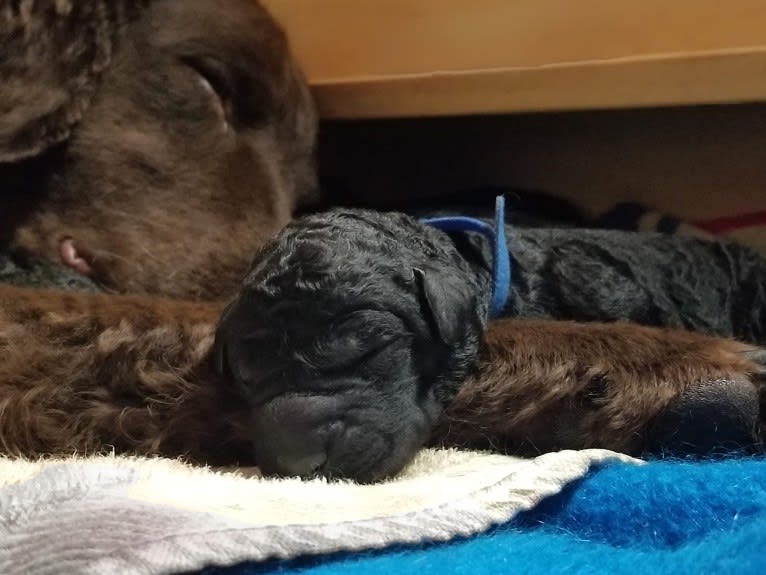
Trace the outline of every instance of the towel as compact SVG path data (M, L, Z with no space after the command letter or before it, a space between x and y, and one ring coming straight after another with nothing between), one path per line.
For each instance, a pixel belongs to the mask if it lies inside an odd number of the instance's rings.
M92 574L155 575L197 571L210 566L230 566L246 562L385 548L394 545L441 541L477 534L530 509L603 463L635 460L603 450L556 452L528 460L493 454L447 450L424 450L399 476L374 486L312 480L262 478L256 469L217 470L193 467L177 461L109 456L37 461L0 459L0 572L5 575Z

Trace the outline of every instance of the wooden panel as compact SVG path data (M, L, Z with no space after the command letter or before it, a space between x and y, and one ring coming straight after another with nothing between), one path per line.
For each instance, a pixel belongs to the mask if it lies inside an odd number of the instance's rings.
M766 45L766 3L762 0L569 0L267 0L266 4L289 28L296 49L313 80L324 83L366 76L385 76L446 71L538 66L558 63L655 55L664 53L710 51Z
M693 107L655 110L631 110L450 118L371 121L327 121L321 130L320 159L323 175L340 184L336 191L378 207L395 208L417 199L439 197L475 187L501 185L544 191L573 201L585 208L590 216L598 215L620 201L640 201L660 210L691 218L712 218L766 209L766 104L738 106Z
M705 104L766 101L766 50L753 52L629 61L546 67L537 69L519 69L455 75L446 74L429 77L417 77L316 85L315 94L323 116L327 118L360 118L453 115L468 113L492 113L648 107L689 104Z
M766 100L766 2L760 0L531 0L265 0L287 29L296 53L310 79L324 117L378 117L571 109Z

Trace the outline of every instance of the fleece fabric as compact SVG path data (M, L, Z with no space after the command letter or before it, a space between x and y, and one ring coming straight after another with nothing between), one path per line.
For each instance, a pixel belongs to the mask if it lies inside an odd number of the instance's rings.
M470 575L507 573L536 575L612 573L630 575L695 573L758 575L766 572L766 458L749 458L712 462L652 462L643 466L616 464L601 468L535 508L486 533L448 543L401 547L392 550L255 566L245 565L226 570L210 569L204 575L247 575L279 573L309 575L346 575L351 573L413 575L452 573Z

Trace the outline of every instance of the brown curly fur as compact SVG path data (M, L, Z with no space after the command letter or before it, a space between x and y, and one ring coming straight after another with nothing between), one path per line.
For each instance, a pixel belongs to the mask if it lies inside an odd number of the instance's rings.
M604 448L635 455L642 452L652 422L672 400L695 384L718 381L761 382L764 368L752 358L763 360L763 351L750 345L691 332L623 324L578 323L534 320L501 320L493 323L487 333L476 372L465 382L447 413L435 440L443 445L492 449L523 455L531 455L563 449Z
M72 240L96 280L111 290L186 298L219 299L234 293L255 249L289 220L297 207L317 200L314 155L316 117L307 87L290 53L285 34L256 0L94 0L90 2L51 0L0 2L0 162L16 161L60 144L45 155L12 165L0 164L0 244L8 243L17 254L59 261L62 239ZM36 291L0 286L0 452L21 455L116 452L178 456L212 464L250 461L247 402L209 369L209 351L222 305L124 296L98 296ZM685 388L705 380L750 380L758 368L743 356L753 348L698 335L629 326L512 321L491 325L478 370L463 386L437 437L442 443L532 453L568 447L605 447L635 453L654 417ZM202 78L226 84L217 97L203 87Z
M54 292L38 292L0 285L0 453L29 456L111 451L148 455L183 456L193 461L219 464L252 463L246 401L226 382L219 380L208 366L214 330L223 306L216 303L185 302L137 296L109 296ZM452 446L488 448L527 455L565 448L604 447L628 453L639 453L647 427L672 398L696 383L721 379L749 380L760 376L760 368L747 355L759 351L748 345L692 333L622 324L581 324L549 321L503 320L489 326L477 370L465 383L449 409L435 442Z
M138 454L182 455L193 461L212 463L253 462L246 435L247 411L238 395L208 369L208 357L221 305L194 303L129 296L96 296L59 292L38 292L0 285L0 409L0 452L16 455L94 453L113 450Z

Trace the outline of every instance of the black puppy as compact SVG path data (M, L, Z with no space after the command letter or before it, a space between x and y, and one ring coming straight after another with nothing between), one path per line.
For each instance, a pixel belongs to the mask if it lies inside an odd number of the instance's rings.
M374 480L396 471L428 440L441 412L473 365L485 325L491 293L492 248L489 240L475 233L443 233L402 214L347 210L306 217L289 225L258 254L240 294L224 314L217 336L218 366L246 389L253 406L253 438L258 462L266 472L294 475L320 474ZM687 238L608 231L553 229L516 229L506 229L513 266L513 285L503 315L581 320L626 321L650 325L686 328L763 344L766 325L766 259L738 246Z
M245 387L253 406L253 429L257 459L263 471L303 476L321 469L323 473L372 480L399 470L428 439L447 399L475 359L487 309L487 276L477 272L445 235L403 215L356 211L340 211L296 220L260 251L237 300L225 311L217 336L217 353L221 368Z

